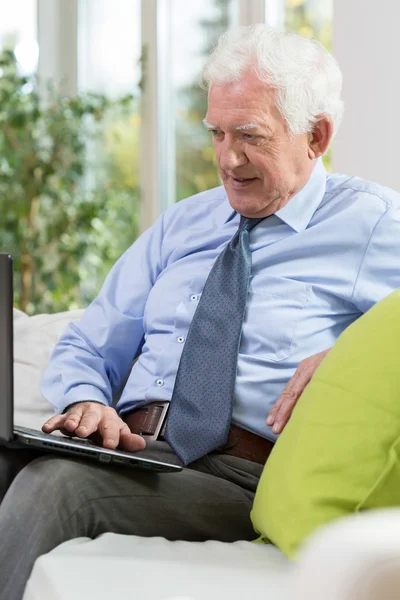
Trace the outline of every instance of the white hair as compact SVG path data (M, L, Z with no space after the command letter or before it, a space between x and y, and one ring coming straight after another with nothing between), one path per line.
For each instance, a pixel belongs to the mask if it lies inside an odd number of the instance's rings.
M336 60L317 40L303 37L297 34L279 31L262 24L258 24L229 30L219 38L217 45L205 64L201 78L201 86L209 91L213 84L221 85L239 80L249 68L253 68L261 81L276 89L276 105L287 124L290 132L294 135L306 133L312 130L320 115L328 115L332 120L335 135L341 120L344 106L341 98L342 82L342 73Z

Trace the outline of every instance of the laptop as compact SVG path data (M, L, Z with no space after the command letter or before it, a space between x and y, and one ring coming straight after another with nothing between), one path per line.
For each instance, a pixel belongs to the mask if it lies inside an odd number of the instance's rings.
M43 451L61 453L65 455L94 460L104 464L131 467L147 471L166 472L177 472L183 470L181 465L151 459L144 456L119 450L111 450L96 445L90 440L66 437L61 434L48 434L28 428L14 426L14 382L13 365L14 361L13 342L13 260L11 255L0 253L0 445L8 447L39 449Z

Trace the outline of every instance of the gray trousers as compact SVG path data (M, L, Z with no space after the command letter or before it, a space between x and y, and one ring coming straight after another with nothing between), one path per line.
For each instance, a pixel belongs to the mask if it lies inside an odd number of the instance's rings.
M95 537L105 532L111 532L149 537L163 536L170 540L204 541L210 539L231 542L238 540L251 540L256 537L249 518L255 491L262 469L258 464L223 454L213 453L201 459L179 473L147 473L123 468L107 467L85 461L26 451L0 449L0 600L20 600L35 561L39 556L50 551L63 542L79 536ZM171 458L171 450L167 444L157 441L152 448L142 452L158 458Z

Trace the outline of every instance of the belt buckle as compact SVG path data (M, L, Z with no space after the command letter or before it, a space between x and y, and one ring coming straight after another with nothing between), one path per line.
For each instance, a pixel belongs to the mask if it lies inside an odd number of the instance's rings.
M162 435L167 414L170 402L164 401L157 401L148 405L148 407L160 407L162 410L156 427L153 434L142 433L141 435L148 440L152 441L156 441Z

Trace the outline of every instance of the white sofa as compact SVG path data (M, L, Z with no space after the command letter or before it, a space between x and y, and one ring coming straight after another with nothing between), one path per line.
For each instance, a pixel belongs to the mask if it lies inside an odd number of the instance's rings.
M290 563L275 547L243 542L228 544L213 542L199 543L169 542L164 539L105 534L94 541L82 538L65 543L52 552L38 559L26 589L24 600L108 600L116 598L128 598L134 600L243 600L249 599L282 600L397 600L400 596L400 509L388 511L379 511L341 520L317 532L304 546L297 563Z
M37 560L25 592L24 600L108 600L121 597L136 600L240 600L254 597L269 600L396 600L400 597L400 508L348 517L319 530L304 545L295 564L289 561L275 547L243 542L228 544L210 541L205 543L169 542L164 539L106 534L95 540L80 538L66 543ZM79 319L81 311L31 317L15 310L14 317L15 355L15 423L37 429L54 412L39 392L40 375L46 364L52 347L68 322Z
M46 419L50 418L55 413L52 407L40 393L40 381L41 375L47 364L52 349L69 322L79 320L82 313L80 310L49 315L39 315L31 317L14 308L14 420L17 425L39 429Z

